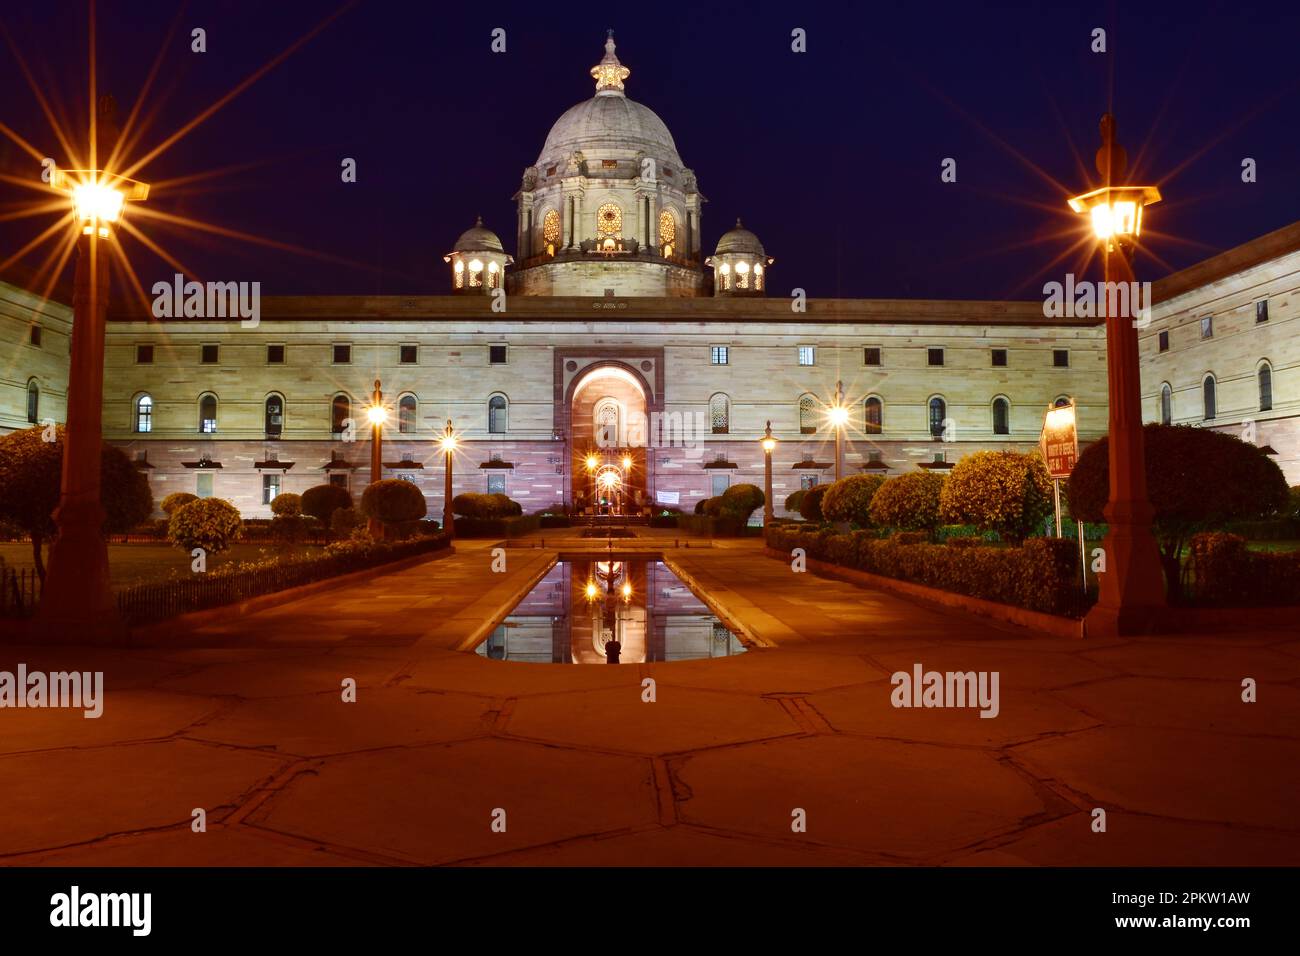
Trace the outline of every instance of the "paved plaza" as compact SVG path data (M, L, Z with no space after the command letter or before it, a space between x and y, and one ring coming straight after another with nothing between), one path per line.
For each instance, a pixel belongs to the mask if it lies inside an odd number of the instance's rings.
M746 654L722 659L618 666L553 666L492 661L468 652L573 542L536 535L507 550L507 571L490 573L491 542L458 542L456 552L240 617L233 612L184 630L171 626L142 635L149 644L124 650L0 645L0 670L102 670L107 684L102 718L70 710L10 709L0 714L0 768L8 811L0 817L0 863L51 865L759 865L768 864L1133 865L1300 864L1300 639L1284 630L1106 641L1068 641L921 605L890 594L791 570L752 541L682 544L672 533L641 534L637 547L655 547L752 646ZM918 664L927 671L998 671L1001 706L992 720L969 708L896 708L890 676ZM1258 702L1241 701L1246 677L1258 682ZM340 688L348 677L357 682L356 702L345 703ZM207 832L190 828L194 809L206 812ZM1092 829L1096 808L1105 810L1106 832ZM646 677L654 680L654 702L644 701Z

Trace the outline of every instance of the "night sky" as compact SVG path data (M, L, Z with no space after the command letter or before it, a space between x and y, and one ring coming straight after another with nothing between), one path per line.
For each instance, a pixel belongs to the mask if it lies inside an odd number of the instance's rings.
M626 93L662 116L705 195L704 244L707 253L739 214L775 257L773 290L802 286L812 296L1030 299L1078 259L1050 265L1080 234L1064 197L1093 185L1098 116L1112 105L1133 178L1158 182L1167 199L1146 218L1152 257L1139 260L1140 278L1152 279L1300 219L1300 4L1048 4L636 3L462 4L362 0L139 173L153 183L230 168L191 185L156 189L150 207L336 257L314 258L143 220L132 220L204 280L261 281L263 294L447 293L443 255L480 212L514 254L514 193L556 117L595 91L587 70L600 59L606 28L614 28L620 60L632 70ZM151 148L339 9L332 2L124 0L99 3L99 81L126 117L161 49L163 66L144 110L157 113L134 156ZM83 138L87 111L87 4L81 2L5 0L0 18L47 94ZM0 120L61 164L67 160L7 46L0 57ZM53 221L47 216L0 222L0 262ZM0 173L39 180L39 164L0 134ZM175 271L128 237L122 242L146 287ZM0 217L40 195L0 181ZM1107 29L1108 54L1089 51L1094 27ZM790 52L792 28L807 29L808 53ZM358 183L339 181L344 156L358 161ZM189 51L193 27L207 30L207 53ZM957 159L957 183L940 182L940 162ZM1244 157L1258 161L1258 183L1240 181ZM507 31L507 53L489 50L494 27Z

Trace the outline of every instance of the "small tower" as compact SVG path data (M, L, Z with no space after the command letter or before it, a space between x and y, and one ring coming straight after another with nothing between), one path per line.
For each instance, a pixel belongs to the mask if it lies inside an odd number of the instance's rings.
M515 261L506 253L498 236L484 225L480 215L474 226L462 233L451 252L444 256L444 262L451 264L453 292L459 294L490 294L493 289L504 288L504 270Z
M767 256L761 243L754 233L744 228L738 217L735 227L720 238L714 254L705 260L705 264L714 269L714 296L753 296L766 294L767 268L775 262L774 258Z

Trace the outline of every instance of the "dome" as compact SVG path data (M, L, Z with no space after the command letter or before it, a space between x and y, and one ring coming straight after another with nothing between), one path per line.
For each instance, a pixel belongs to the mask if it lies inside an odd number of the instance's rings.
M591 74L596 81L596 92L593 97L570 108L555 122L546 139L535 165L542 167L566 161L575 150L593 154L593 158L627 158L599 155L605 153L644 153L658 160L669 161L679 167L683 165L670 132L658 115L649 108L626 97L623 82L631 73L615 56L615 45L611 34L605 43L605 54L600 64L592 68Z
M483 226L482 216L479 216L475 225L461 234L453 247L455 252L483 252L504 253L504 248L500 239L494 232Z
M765 256L764 248L756 235L743 227L738 217L735 228L721 235L714 255L733 254L747 254L761 257Z

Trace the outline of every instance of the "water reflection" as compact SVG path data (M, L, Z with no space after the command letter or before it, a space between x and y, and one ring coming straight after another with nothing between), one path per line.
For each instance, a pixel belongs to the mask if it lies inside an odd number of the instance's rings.
M744 652L744 646L662 562L638 558L625 560L612 556L607 560L560 562L541 580L476 652L491 659L541 663L638 663L732 656Z

